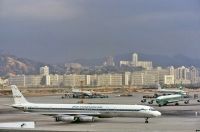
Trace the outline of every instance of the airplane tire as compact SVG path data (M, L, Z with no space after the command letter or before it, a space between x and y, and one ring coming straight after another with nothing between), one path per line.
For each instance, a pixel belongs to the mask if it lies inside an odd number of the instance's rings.
M96 121L95 120L94 116L92 119L92 122Z
M175 103L176 106L180 105L178 104L180 103Z
M80 121L79 117L75 117L73 122L80 122Z
M186 104L187 104L190 102L188 101L183 102Z
M142 99L141 102L144 103L146 102L146 99Z
M148 118L149 120L148 116L145 120L145 123L148 123Z
M157 98L158 96L158 94L154 94L154 98Z
M59 117L55 117L55 122L59 122L59 120L60 122Z
M147 103L152 104L153 104L153 101L150 101Z

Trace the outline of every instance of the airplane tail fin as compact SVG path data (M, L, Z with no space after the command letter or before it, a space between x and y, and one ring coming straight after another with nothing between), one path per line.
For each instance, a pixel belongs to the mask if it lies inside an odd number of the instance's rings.
M179 86L179 89L182 90L183 88L182 80Z
M182 84L181 86L180 84L179 89L182 90L183 88Z
M160 84L159 83L157 84L158 90L161 90L162 89Z
M11 88L14 100L15 104L25 104L29 102L24 98L24 97L17 87L16 85L11 85Z

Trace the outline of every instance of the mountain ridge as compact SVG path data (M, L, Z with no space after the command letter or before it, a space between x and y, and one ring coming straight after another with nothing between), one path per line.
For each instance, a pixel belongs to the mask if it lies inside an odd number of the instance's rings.
M0 53L0 76L7 76L12 75L23 74L32 75L39 74L39 68L46 65L49 66L50 72L50 73L63 74L65 73L66 68L64 64L58 65L49 64L31 60L26 58L21 58L10 54ZM151 61L153 62L153 66L160 66L164 67L173 66L177 67L182 66L190 67L191 66L200 67L200 59L192 59L183 55L177 55L170 57L171 56L159 55L149 55L141 53L138 54L138 56L139 60L146 61ZM79 59L68 62L66 63L79 63L84 66L88 67L93 66L102 66L104 61L106 57L102 58L92 59ZM113 57L116 64L119 66L119 61L123 60L130 61L132 60L132 53L125 53L127 54L123 54L117 55Z
M138 56L139 60L146 61L151 61L153 62L153 66L160 66L164 67L173 66L177 67L182 66L187 66L187 67L191 66L200 67L200 59L193 59L183 55L179 54L173 56L161 55L157 55L138 53ZM79 63L86 66L86 65L93 66L94 66L94 61L96 65L102 65L105 60L105 56L104 58L92 59L79 59L71 61L72 62ZM126 54L122 54L114 56L113 55L114 62L118 65L121 60L127 61L131 61L132 59L132 53L124 53Z

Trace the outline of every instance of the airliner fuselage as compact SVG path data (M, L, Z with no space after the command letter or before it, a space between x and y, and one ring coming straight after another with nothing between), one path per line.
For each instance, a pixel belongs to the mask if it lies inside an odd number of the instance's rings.
M41 113L45 115L50 115L55 114L53 115L67 114L65 113L72 115L87 115L94 116L102 118L115 117L140 117L145 118L143 117L149 118L159 116L162 114L151 107L139 105L115 105L109 104L105 105L93 104L41 104L27 103L29 104L25 104L15 105L17 104L11 105L15 108L28 112Z

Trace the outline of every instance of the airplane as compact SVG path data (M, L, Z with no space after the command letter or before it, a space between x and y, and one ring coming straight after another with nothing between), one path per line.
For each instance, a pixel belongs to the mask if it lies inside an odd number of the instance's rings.
M160 107L164 105L166 105L170 103L175 103L175 105L179 105L180 100L181 101L184 101L185 104L188 104L189 102L188 98L186 101L183 96L184 95L176 94L172 94L174 95L170 95L160 96L156 98L156 102L159 106Z
M150 118L157 117L161 116L161 113L153 108L153 107L141 105L129 105L109 104L46 104L32 103L28 102L19 90L16 85L11 85L14 101L15 102L11 107L21 110L25 112L31 112L54 117L56 122L62 121L63 122L71 122L90 121L94 121L96 117L101 118L124 117L128 117L145 118L145 123L148 123L148 119Z
M181 91L182 87L183 86L180 87L181 89L162 89L160 84L157 84L158 88L157 93L155 93L155 96L158 96L159 92L160 93L164 95L178 94L183 95L184 95L184 96L188 94L184 91L182 89Z
M73 88L72 89L73 98L92 98L93 97L93 93L89 91L83 91L79 89Z
M93 93L90 91L83 91L79 89L73 88L72 89L72 93L81 93L85 94L89 96L92 96Z
M90 91L83 91L79 89L73 88L72 89L72 94L73 98L108 98L108 95L104 95L96 92Z

